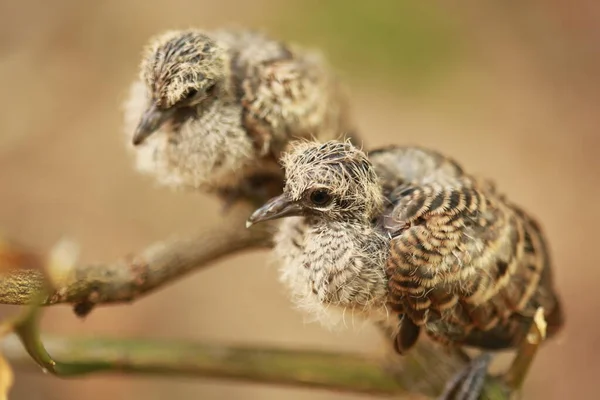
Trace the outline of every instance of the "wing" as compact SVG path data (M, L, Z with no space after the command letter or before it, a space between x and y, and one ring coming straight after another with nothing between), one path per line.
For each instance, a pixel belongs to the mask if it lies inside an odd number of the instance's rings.
M522 243L518 243L517 247L522 247L522 256L515 272L504 286L500 286L489 302L497 307L507 307L512 312L501 320L496 327L488 331L473 330L464 340L464 344L489 349L510 348L518 345L528 332L534 314L539 307L543 307L547 326L547 338L551 338L563 327L565 320L559 297L555 289L552 271L552 263L546 240L539 225L535 220L519 207L510 203L506 203L513 213L517 223L522 224L524 233Z
M290 51L280 57L255 65L252 70L241 83L241 101L243 108L243 123L259 148L265 153L271 152L276 158L291 138L310 138L315 137L321 140L333 139L350 131L346 98L340 85L322 61L313 55L294 53Z
M387 268L389 280L389 301L393 310L406 313L414 325L425 328L430 336L448 343L463 344L493 349L511 347L521 340L538 306L544 306L551 325L562 326L562 313L553 287L547 248L538 225L521 210L503 200L491 186L478 187L471 179L467 179L464 186L451 187L435 184L408 189L388 216L386 228L394 237L391 242Z
M384 228L392 237L386 271L388 278L388 303L391 309L400 314L404 314L395 343L396 350L400 353L407 351L416 343L422 327L440 319L442 313L446 314L457 306L457 299L451 283L456 277L459 260L456 256L460 245L459 228L468 222L483 201L480 194L468 188L445 187L439 184L423 185L405 185L403 189L395 190L393 201L394 206L384 218Z
M466 173L461 165L454 159L434 150L418 146L403 146L393 145L380 148L369 152L369 158L382 182L387 195L391 196L391 201L397 201L399 193L409 186L420 186L435 183L447 186L465 186L476 187L489 194L496 194L496 189L493 181Z
M401 192L402 196L385 221L385 228L393 237L390 243L390 252L387 264L390 287L391 302L406 310L417 325L422 325L427 322L430 309L441 311L453 307L457 300L457 289L467 292L464 287L466 283L461 281L477 279L475 268L466 262L481 258L483 254L485 241L490 239L479 236L466 237L466 227L472 226L478 218L487 200L482 193L467 187L447 187L437 184L432 184L419 187L411 187Z
M437 183L450 185L456 184L457 180L465 176L463 168L453 159L433 150L417 146L398 146L394 145L380 148L370 151L368 156L378 175L387 188L395 189L407 183L420 186L432 183Z

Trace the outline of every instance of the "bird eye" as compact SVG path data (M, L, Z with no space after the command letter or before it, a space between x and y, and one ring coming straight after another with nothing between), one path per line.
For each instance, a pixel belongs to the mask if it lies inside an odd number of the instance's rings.
M197 89L191 88L190 87L183 97L186 100L190 100L194 98L198 93Z
M331 199L332 199L330 193L327 191L323 189L317 189L310 194L310 200L314 205L319 206L324 206L330 203Z

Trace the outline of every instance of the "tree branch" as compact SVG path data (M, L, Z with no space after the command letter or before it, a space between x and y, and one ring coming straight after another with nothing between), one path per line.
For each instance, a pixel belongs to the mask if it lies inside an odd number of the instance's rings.
M249 203L239 203L227 213L227 222L206 228L192 238L176 239L151 245L140 253L106 264L79 264L67 270L58 268L44 268L38 257L0 239L0 304L24 305L30 303L32 298L44 288L45 273L54 289L44 301L46 305L62 303L70 303L75 305L75 311L80 315L85 315L97 304L129 302L154 290L193 270L204 266L213 261L244 250L270 247L269 226L245 229L245 221L254 208Z
M65 377L75 377L95 373L125 373L135 375L169 375L224 379L289 386L325 389L346 392L401 396L434 395L450 375L456 371L457 365L444 358L430 346L419 346L414 353L403 358L404 362L398 363L398 359L382 359L357 355L305 350L291 350L271 348L253 348L210 344L141 339L78 338L64 338L53 336L43 336L43 340L49 353L63 365L69 364L56 374ZM0 343L0 349L15 367L38 368L13 334ZM506 399L501 384L495 380L489 380L486 386L486 398Z

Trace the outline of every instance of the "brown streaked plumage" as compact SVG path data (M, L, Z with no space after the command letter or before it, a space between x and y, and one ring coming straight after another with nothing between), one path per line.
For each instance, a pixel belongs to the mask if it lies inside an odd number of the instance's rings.
M132 86L125 110L127 145L135 157L138 170L153 176L162 184L180 188L196 189L230 195L240 191L260 191L265 181L275 181L280 193L282 173L277 160L289 141L301 138L331 139L341 135L352 135L347 102L343 89L326 63L318 54L288 45L257 32L242 30L222 30L207 32L195 29L164 32L151 39L144 52L140 68L140 78Z
M499 197L472 186L472 182L466 182L460 186L450 187L434 184L406 190L387 219L386 229L393 235L386 269L389 280L389 304L394 311L405 314L410 322L401 326L401 330L413 330L411 335L404 331L398 338L408 337L415 338L419 329L424 328L430 337L448 344L473 346L488 350L513 348L521 342L538 307L544 307L549 325L549 337L563 324L561 311L551 278L549 254L539 226L523 211ZM407 350L413 343L398 340L397 346L400 352Z
M548 249L539 225L521 209L499 194L491 182L467 174L458 163L436 152L416 147L389 147L371 152L368 157L350 144L332 141L323 144L305 143L297 145L282 159L286 172L286 183L283 194L269 202L250 217L250 223L285 217L276 236L276 254L280 257L282 277L297 303L328 324L335 322L331 310L346 310L394 329L396 350L401 353L411 349L422 330L435 340L451 346L472 346L486 350L513 349L524 337L538 307L543 307L548 324L548 337L553 336L564 323L560 304L553 283Z

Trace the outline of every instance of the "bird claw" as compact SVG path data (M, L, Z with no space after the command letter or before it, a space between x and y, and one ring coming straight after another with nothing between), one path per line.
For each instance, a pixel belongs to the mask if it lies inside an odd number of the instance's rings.
M480 396L482 392L488 368L492 358L490 353L484 353L470 361L468 365L449 380L446 384L444 390L437 400L477 400Z

